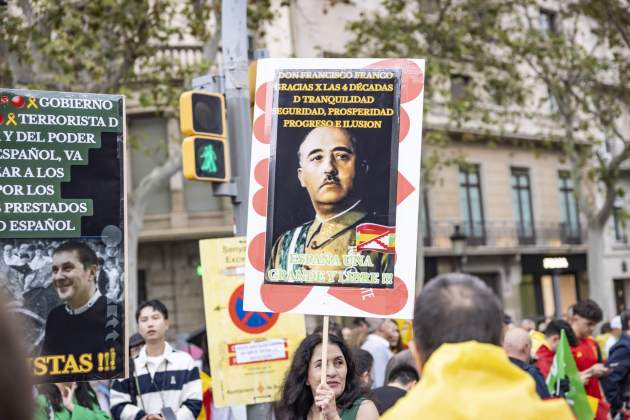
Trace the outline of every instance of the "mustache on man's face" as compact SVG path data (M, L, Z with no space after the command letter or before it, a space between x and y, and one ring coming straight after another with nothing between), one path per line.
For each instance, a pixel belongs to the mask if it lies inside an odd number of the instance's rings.
M326 174L326 178L325 176L323 183L320 186L320 188L326 185L328 185L332 183L339 185L340 185L340 181L337 175L335 174Z

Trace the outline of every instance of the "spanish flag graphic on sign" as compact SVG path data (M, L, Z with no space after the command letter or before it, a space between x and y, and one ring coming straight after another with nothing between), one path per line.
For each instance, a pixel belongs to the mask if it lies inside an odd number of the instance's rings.
M357 251L375 251L385 253L395 253L395 227L386 226L370 223L365 223L357 225L356 229L356 241Z

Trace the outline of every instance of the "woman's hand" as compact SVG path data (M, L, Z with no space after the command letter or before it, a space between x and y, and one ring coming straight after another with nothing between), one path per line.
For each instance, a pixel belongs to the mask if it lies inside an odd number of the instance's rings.
M333 390L325 383L320 383L317 388L314 398L314 403L320 410L323 415L324 419L329 420L340 420L337 410L335 394Z
M61 388L62 400L64 405L68 411L72 412L74 409L74 404L73 400L77 385L74 381L70 386L64 385Z

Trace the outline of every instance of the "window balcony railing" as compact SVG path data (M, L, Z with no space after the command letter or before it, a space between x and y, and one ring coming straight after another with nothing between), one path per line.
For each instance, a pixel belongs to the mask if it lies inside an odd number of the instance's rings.
M560 228L561 236L563 243L568 244L582 244L582 235L579 226L571 225L564 223L560 223Z
M471 247L507 248L528 247L558 247L564 245L578 245L583 244L586 237L586 231L582 229L569 229L564 224L558 223L537 224L529 228L524 229L513 222L488 222L469 227L466 223L458 221L440 221L430 223L430 232L423 232L423 241L425 246L440 249L451 249L452 245L449 238L453 233L456 225L460 225L468 238L467 245Z
M193 44L185 45L169 45L161 47L154 56L149 58L144 62L140 62L136 63L135 71L142 79L142 75L147 74L153 71L157 68L163 68L166 64L174 75L179 71L201 64L203 60L203 49L201 45Z

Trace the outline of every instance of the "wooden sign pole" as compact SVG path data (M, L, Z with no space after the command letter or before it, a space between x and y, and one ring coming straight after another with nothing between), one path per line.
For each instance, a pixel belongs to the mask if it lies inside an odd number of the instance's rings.
M329 320L329 316L324 314L323 321L322 344L321 350L322 349L321 375L320 380L321 384L326 384L327 356L328 352ZM321 420L325 420L324 414L322 411L320 418Z

